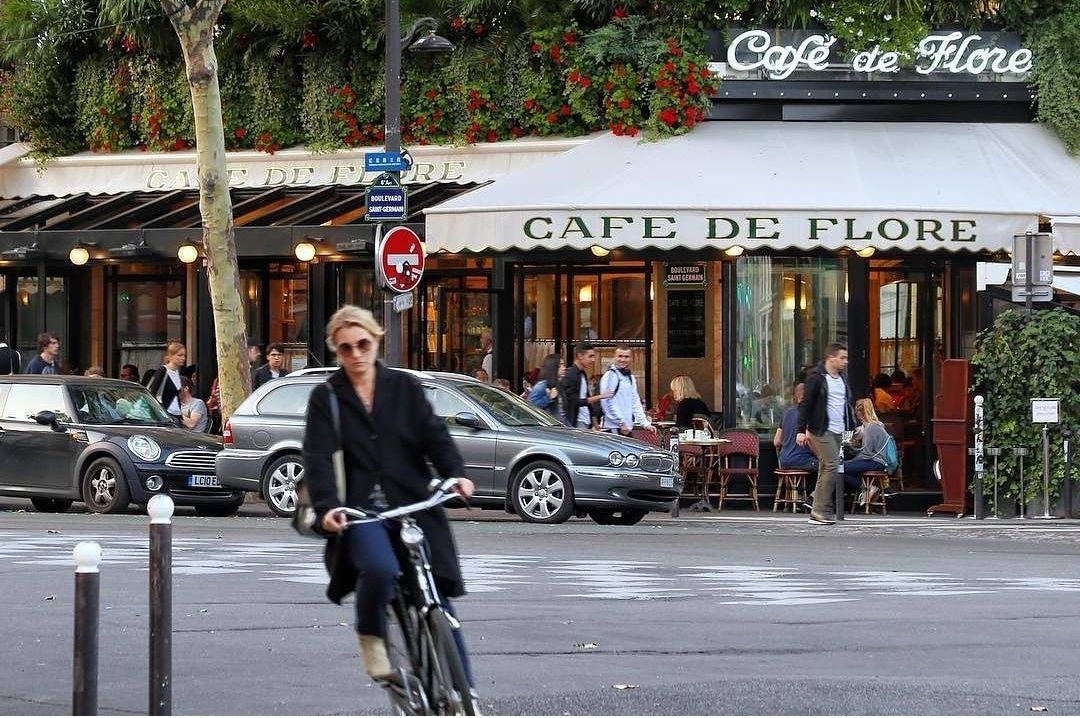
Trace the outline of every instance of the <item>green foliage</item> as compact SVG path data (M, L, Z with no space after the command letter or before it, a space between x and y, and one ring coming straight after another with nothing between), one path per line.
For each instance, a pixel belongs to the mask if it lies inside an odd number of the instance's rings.
M1027 447L1031 452L1024 464L1024 502L1041 497L1043 466L1041 456L1041 427L1031 423L1030 399L1036 397L1060 397L1062 424L1075 427L1080 419L1080 393L1073 390L1072 384L1080 375L1080 348L1076 342L1080 332L1080 316L1057 309L1035 312L1032 321L1026 321L1023 311L1011 310L999 315L993 326L978 337L976 352L972 359L974 391L984 396L984 446L989 447ZM999 471L1002 481L999 491L1002 502L1015 501L1019 495L1017 459L1005 451L999 460ZM1054 428L1051 443L1051 502L1058 499L1064 475L1063 447ZM984 474L984 492L992 492L994 478L992 470Z
M825 4L817 14L832 34L851 52L863 51L876 45L886 52L891 51L896 52L909 61L914 58L914 49L920 40L928 34L929 28L923 16L923 8L921 3L902 0L878 0L872 3L861 0L834 0Z
M1034 55L1034 66L1031 81L1035 89L1037 108L1037 119L1054 128L1072 153L1080 153L1080 2L1074 2L1067 10L1035 25L1027 36L1027 42Z
M141 90L132 94L132 123L140 148L155 151L170 151L183 150L194 146L194 120L191 95L183 63L160 60L149 56L140 56L130 60L132 84Z
M55 59L69 62L91 38L87 35L71 34L92 27L96 21L94 4L81 0L3 0L0 4L0 60L19 61L43 51L52 53Z
M75 99L78 127L88 141L90 150L107 152L125 149L135 145L130 125L131 108L130 101L130 75L127 59L112 57L100 57L88 60L78 67L75 78Z
M13 75L9 113L12 123L29 135L31 142L31 154L38 160L75 153L85 148L84 139L71 129L76 126L76 113L71 80L73 69L67 62L67 56L59 53L52 47L44 47L30 53L23 64L17 67Z

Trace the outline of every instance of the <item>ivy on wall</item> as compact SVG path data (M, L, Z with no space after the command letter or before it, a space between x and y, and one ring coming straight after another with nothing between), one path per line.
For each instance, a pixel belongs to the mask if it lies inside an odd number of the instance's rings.
M989 22L1022 32L1034 52L1038 118L1056 130L1073 152L1080 149L1080 0L871 0L785 0L779 3L744 0L577 0L555 4L544 0L404 0L403 28L417 16L434 15L457 48L450 56L424 57L403 54L402 139L408 144L490 142L523 136L574 135L600 130L657 138L685 132L705 118L717 81L707 70L709 30L731 26L823 27L852 52L875 44L904 53L932 26L947 23L975 28ZM178 150L190 146L194 128L178 45L164 17L148 18L158 6L150 0L7 0L0 4L0 115L30 138L35 156L44 158L88 149L105 152L127 149ZM272 151L301 143L316 151L379 144L383 131L382 1L374 0L235 0L225 5L218 42L227 148ZM99 24L115 24L119 29L92 31Z
M1037 397L1059 397L1061 425L1075 428L1080 420L1080 394L1074 384L1080 376L1080 348L1076 345L1080 332L1080 316L1057 309L1034 312L1032 321L1026 321L1024 311L1008 310L999 315L991 328L980 334L972 361L974 392L984 395L984 447L1027 447L1033 451L1024 462L1024 501L1029 503L1042 495L1042 483L1041 426L1031 423L1031 399ZM1019 496L1018 459L1006 450L999 459L999 503L1015 502ZM1051 470L1050 493L1052 502L1058 500L1064 476L1063 446L1056 428L1051 443ZM993 490L994 475L989 462L984 477L984 495L989 496Z

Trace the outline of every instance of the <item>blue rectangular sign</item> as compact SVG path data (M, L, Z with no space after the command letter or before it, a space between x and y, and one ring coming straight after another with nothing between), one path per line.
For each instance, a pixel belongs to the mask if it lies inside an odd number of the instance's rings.
M405 171L409 169L408 164L400 152L366 152L364 156L365 167L365 171L371 172L394 171Z
M366 209L365 220L370 221L378 221L401 220L405 219L407 215L407 192L404 187L396 186L386 186L376 187L368 187L366 194Z

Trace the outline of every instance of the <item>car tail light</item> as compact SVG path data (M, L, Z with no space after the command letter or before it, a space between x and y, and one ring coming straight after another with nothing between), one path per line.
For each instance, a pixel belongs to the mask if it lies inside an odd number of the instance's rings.
M233 446L233 436L231 426L231 421L227 421L223 429L223 445L228 446Z

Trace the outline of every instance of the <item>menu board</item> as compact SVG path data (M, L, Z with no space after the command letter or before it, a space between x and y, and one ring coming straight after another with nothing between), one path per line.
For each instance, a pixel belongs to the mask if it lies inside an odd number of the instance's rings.
M667 353L669 358L704 358L706 354L706 307L705 290L683 290L667 292Z

